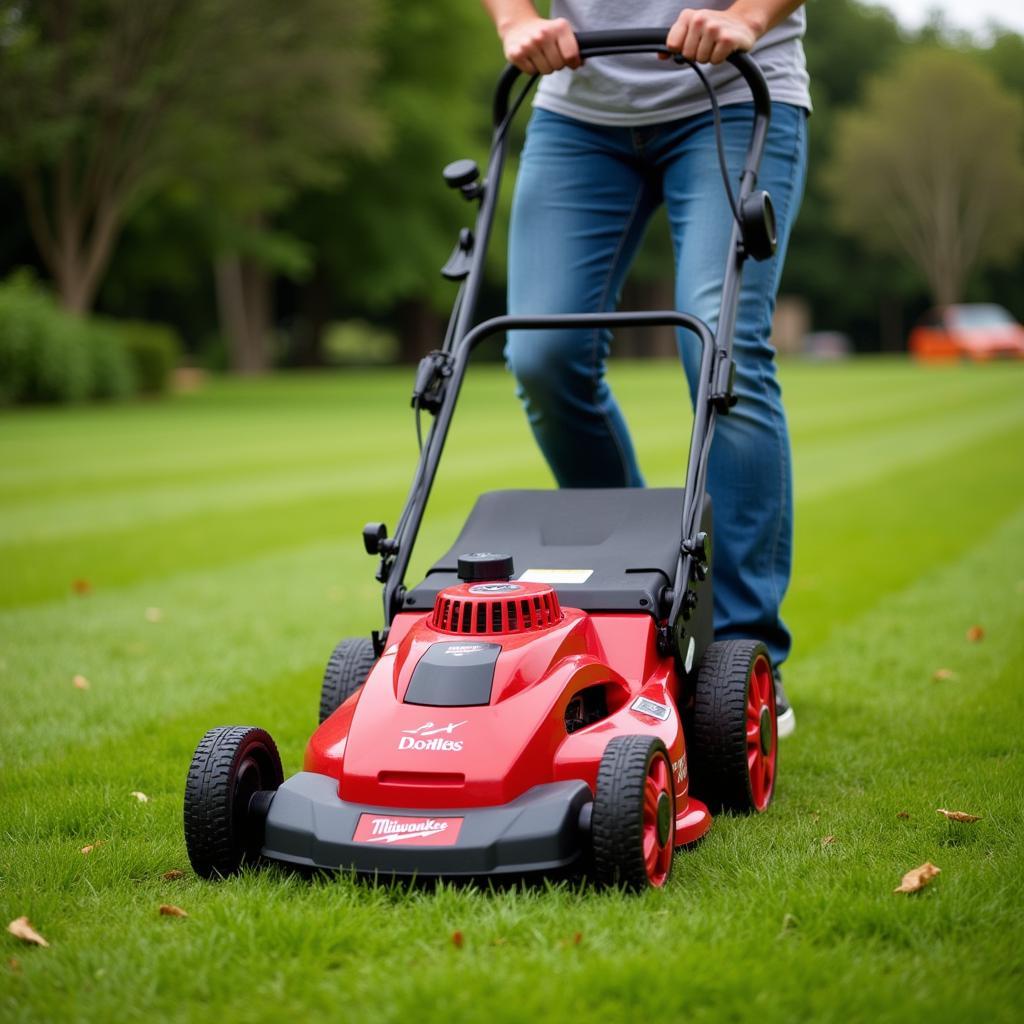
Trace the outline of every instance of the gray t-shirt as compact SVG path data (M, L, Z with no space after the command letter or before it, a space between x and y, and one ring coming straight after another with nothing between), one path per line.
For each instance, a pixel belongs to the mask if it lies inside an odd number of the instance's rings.
M594 58L575 71L566 68L542 78L533 105L587 122L605 125L644 125L691 116L709 109L708 95L692 70L669 61L659 61L653 53ZM551 0L551 17L565 17L576 31L670 26L683 8L728 8L734 0L704 0L698 4L677 0ZM752 51L765 76L773 101L793 104L811 110L809 83L802 43L806 21L802 7L759 39ZM731 63L702 67L722 104L750 101L750 91Z

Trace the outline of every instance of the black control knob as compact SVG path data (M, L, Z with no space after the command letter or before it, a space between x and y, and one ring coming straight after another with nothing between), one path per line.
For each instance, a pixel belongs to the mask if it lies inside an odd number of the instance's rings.
M461 159L452 162L445 166L442 172L445 183L452 189L464 188L479 180L480 172L476 162L470 159Z
M383 543L388 537L386 524L376 522L372 522L365 525L362 532L364 547L368 554L372 555L381 553L381 547Z
M512 555L487 552L478 552L459 556L458 561L457 572L459 579L466 582L509 581L514 571Z
M766 260L774 254L777 243L776 222L774 210L770 196L766 191L755 191L745 197L740 205L740 214L744 247L748 255L759 261Z

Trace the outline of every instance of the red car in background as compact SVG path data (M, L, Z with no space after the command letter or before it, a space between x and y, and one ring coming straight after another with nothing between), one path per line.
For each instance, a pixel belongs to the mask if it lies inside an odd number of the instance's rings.
M1024 358L1024 328L1009 312L999 305L986 303L951 305L930 310L911 331L907 345L912 356L921 360L944 361L957 359L986 360L1001 358Z

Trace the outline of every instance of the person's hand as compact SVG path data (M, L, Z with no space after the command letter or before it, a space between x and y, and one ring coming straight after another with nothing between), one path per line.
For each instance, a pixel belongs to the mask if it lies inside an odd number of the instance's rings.
M667 35L666 45L669 50L697 63L718 64L724 62L736 50L750 50L765 29L750 16L729 10L687 9L682 11Z
M548 74L564 67L577 68L581 66L579 50L573 30L566 19L546 19L539 17L530 17L514 22L500 34L506 59L526 74Z

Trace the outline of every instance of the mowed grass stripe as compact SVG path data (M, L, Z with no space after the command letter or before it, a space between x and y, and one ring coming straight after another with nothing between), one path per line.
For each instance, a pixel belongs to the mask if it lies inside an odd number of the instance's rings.
M986 401L980 409L946 411L911 423L903 422L897 428L891 425L854 431L840 439L794 441L794 491L797 501L818 496L832 496L839 489L847 490L858 484L876 480L882 476L892 477L903 467L910 469L924 460L948 457L961 450L986 439L1021 434L1024 426L1024 402L992 406Z
M380 587L373 579L374 564L357 543L357 527L373 514L368 507L335 540L283 549L238 551L240 524L226 520L221 538L224 564L211 564L208 539L196 551L201 568L182 571L180 556L168 562L164 577L140 572L154 567L147 555L140 567L122 539L119 556L144 577L123 587L102 587L85 598L70 598L0 614L0 634L8 639L9 653L0 672L0 692L19 707L0 757L7 765L44 759L55 744L71 748L119 732L122 711L141 721L156 723L183 702L196 707L232 694L240 698L265 679L304 671L309 701L315 700L319 674L333 644L342 636L364 634L381 623ZM794 630L796 657L812 651L845 622L963 553L1021 508L1024 495L1005 483L1024 436L1011 435L926 462L865 487L799 504L796 572L784 614ZM440 501L423 532L409 580L419 579L429 562L451 544L476 493L451 489L446 503ZM93 683L89 693L72 692L69 680L80 672ZM164 619L155 625L144 618L147 607L160 608ZM254 525L275 529L279 520L253 518Z
M241 381L216 382L200 395L175 396L155 407L125 406L90 409L33 411L25 419L0 415L0 484L5 504L145 489L154 485L216 482L221 475L239 479L279 469L373 465L395 466L400 475L414 462L416 447L413 412L409 407L413 370L328 374L282 382L281 395L263 382ZM509 377L491 366L472 373L459 408L465 419L497 407L527 435Z
M887 476L797 502L795 517L796 536L793 580L783 607L784 618L794 625L796 652L815 650L836 624L847 620L852 613L870 608L885 595L908 586L921 575L961 555L1024 506L1024 488L1017 465L1024 446L1024 429L1017 428L961 449L954 448L912 465L902 466Z
M272 549L268 559L259 543L239 557L239 540L247 522L224 521L221 553L230 564L209 567L209 521L196 534L201 569L181 572L182 547L167 549L165 577L149 577L158 560L145 553L135 566L123 542L113 550L144 578L125 590L104 588L99 580L94 595L4 614L0 626L12 650L0 675L4 688L25 712L11 728L12 738L26 732L25 756L33 757L37 738L46 734L48 701L63 692L74 673L92 677L108 658L113 668L99 698L67 709L68 743L105 725L104 699L138 701L159 715L162 699L195 698L194 691L213 686L238 691L256 678L236 664L251 654L255 670L274 674L287 665L306 667L313 679L337 636L365 632L379 624L380 592L372 578L373 561L362 554L355 539L358 526L377 511L368 505L332 543L308 546L298 534L291 550ZM948 458L944 457L844 495L841 501L820 500L798 506L797 573L785 611L796 632L797 653L815 648L838 624L961 551L1021 505L1022 497L1005 483L1023 438L1009 435ZM453 540L474 493L461 495L462 505L433 514L420 542L421 557L410 579ZM292 651L285 639L304 626L310 639L305 651ZM144 622L143 611L149 606L162 607L166 621L156 626ZM253 514L250 521L274 534L275 526ZM95 717L79 720L76 713L95 706ZM141 540L149 546L160 541L147 531ZM334 510L325 531L334 535Z
M186 573L92 596L3 614L0 619L6 650L0 675L0 695L19 712L6 722L0 762L7 771L18 764L43 762L57 751L92 745L97 738L118 737L130 723L152 723L157 730L164 717L183 707L200 708L229 695L243 694L263 681L324 663L334 644L345 633L365 633L379 624L380 594L369 557L348 579L339 570L346 558L339 545L320 544L233 565ZM73 675L83 674L91 686L84 692L72 687ZM146 621L147 608L160 608L161 622ZM318 686L315 672L309 672L310 686Z
M63 524L86 532L93 521L129 521L157 512L162 516L227 500L241 505L278 481L282 490L320 490L341 471L346 478L392 466L398 476L409 475L413 461L411 422L405 400L409 384L402 370L367 379L364 375L301 380L305 400L286 407L271 393L263 408L246 408L229 416L216 403L231 395L231 384L217 384L209 397L187 396L139 415L138 408L105 409L101 420L93 410L75 412L74 428L53 435L50 421L23 423L8 417L0 441L0 535L12 540L17 530L54 533ZM879 436L924 423L928 434L942 437L947 431L932 428L948 418L1003 408L1003 418L1020 405L1013 402L1013 373L999 377L932 374L905 379L908 369L891 364L870 364L871 387L845 386L846 369L788 364L783 369L787 392L793 390L791 425L798 450L826 441L835 433ZM646 435L652 412L663 424L651 440L644 435L642 456L650 454L657 472L666 456L670 471L677 468L689 422L676 367L669 363L656 375L650 365L616 367L622 398ZM486 413L505 448L528 436L507 375L493 366L474 369L463 395L458 423ZM477 456L493 453L495 447L488 431L475 430L462 436L463 447ZM27 472L38 478L34 485L10 479ZM678 437L664 430L665 418L675 420ZM896 383L904 393L900 401L890 393ZM370 444L353 444L353 437L373 438ZM51 414L67 422L66 411ZM958 422L958 436L970 424ZM820 405L822 391L830 400Z
M906 422L918 422L985 405L1015 404L1024 378L1024 367L1013 364L951 365L927 366L892 357L820 364L797 361L782 361L780 372L791 432L798 447L808 440L825 439L833 435L841 438L864 428L877 429Z
M1019 884L1021 753L1016 734L1019 686L1013 673L1024 652L1024 597L1010 552L1024 550L1024 515L1017 515L958 561L935 567L912 587L883 601L793 668L802 729L783 749L780 798L770 814L758 820L720 818L703 844L681 855L669 890L640 899L562 888L482 893L463 888L366 887L341 878L309 882L272 870L217 884L161 880L168 867L184 866L180 826L181 777L196 713L182 706L154 735L145 758L146 736L131 728L85 757L63 756L16 780L26 799L7 799L13 828L0 850L0 911L29 914L54 945L49 951L18 950L21 971L0 976L1 998L10 1018L91 1020L335 1018L341 1005L347 1018L371 1021L601 1021L652 1017L695 1020L1013 1020L1023 988L1017 961L1024 907ZM258 687L275 732L292 742L303 716L284 678ZM904 869L927 859L944 869L928 891L910 900L890 893ZM986 816L974 827L952 826L935 814L935 806L959 806ZM188 921L165 921L155 914L159 902L174 902L189 910ZM967 644L962 627L979 615L989 629L983 643ZM153 800L143 806L126 797L141 775ZM953 666L958 678L938 684L931 679L935 664ZM100 838L109 840L87 858L77 845Z
M351 467L339 447L330 448L333 464L274 477L272 470L254 473L244 481L229 478L214 485L184 485L30 505L16 504L0 512L1 558L6 569L0 608L42 601L66 594L72 580L87 579L94 585L114 586L206 564L220 564L271 549L354 534L367 519L387 518L401 507L414 464L407 445L399 455L385 453L372 462L365 462L368 445L359 447ZM1024 404L993 404L990 396L982 407L954 412L940 409L934 422L904 422L901 432L888 428L842 442L805 442L795 450L798 497L826 494L854 482L865 482L931 455L948 453L1024 419ZM469 406L456 428L442 468L432 512L446 509L445 491L460 496L511 484L548 487L550 481L516 408L493 413L488 403ZM664 436L646 459L652 483L675 483L683 471L682 439L670 445ZM508 385L492 373L479 375L492 387ZM321 422L309 435L320 436L325 426ZM300 436L293 439L297 452L303 451ZM224 459L237 450L228 446ZM116 431L107 442L116 445Z

